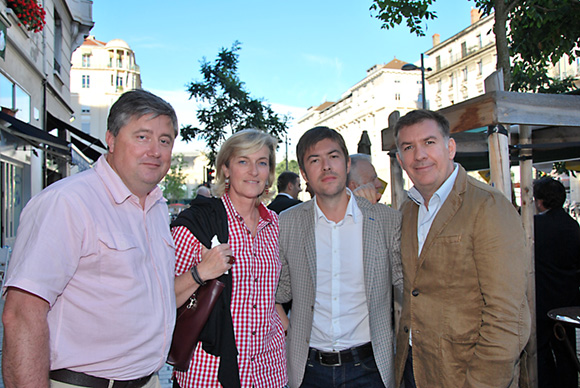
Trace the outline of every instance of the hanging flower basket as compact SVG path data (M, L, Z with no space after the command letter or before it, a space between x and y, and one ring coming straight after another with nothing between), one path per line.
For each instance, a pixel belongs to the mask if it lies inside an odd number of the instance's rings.
M24 25L29 31L38 32L42 31L45 24L45 10L34 0L7 0L8 7L12 9L21 22L17 25Z

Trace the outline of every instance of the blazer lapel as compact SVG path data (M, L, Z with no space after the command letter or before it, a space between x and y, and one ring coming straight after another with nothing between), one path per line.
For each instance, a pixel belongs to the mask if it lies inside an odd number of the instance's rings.
M464 194L466 187L466 171L460 166L456 180L448 197L436 216L432 224L422 249L421 255L419 257L419 266L422 265L428 255L429 249L435 240L440 235L443 230L456 214L462 203Z
M370 300L371 291L373 290L373 285L376 261L375 258L375 244L379 230L378 224L369 211L369 203L361 200L357 196L356 198L358 207L361 211L362 215L363 228L362 233L363 257L362 256L365 284L365 289L367 300Z
M305 256L309 266L312 284L315 290L316 288L316 279L317 273L316 269L317 265L316 258L315 225L316 219L315 221L316 214L314 206L314 200L310 200L303 208L301 215L300 224L302 227L302 237L300 241L304 246Z

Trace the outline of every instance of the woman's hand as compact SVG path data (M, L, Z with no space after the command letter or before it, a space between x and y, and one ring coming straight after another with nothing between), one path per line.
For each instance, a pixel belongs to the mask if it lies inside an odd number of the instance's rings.
M207 281L218 277L230 269L235 260L233 257L229 244L220 244L208 250L208 249L202 246L202 261L197 265L197 270L202 280Z
M202 246L202 261L198 264L197 269L198 273L203 281L207 281L218 277L230 269L235 260L232 255L232 252L228 244L221 244L209 250ZM175 286L176 304L178 308L185 303L193 293L199 288L199 284L195 282L191 273L188 271L175 278Z

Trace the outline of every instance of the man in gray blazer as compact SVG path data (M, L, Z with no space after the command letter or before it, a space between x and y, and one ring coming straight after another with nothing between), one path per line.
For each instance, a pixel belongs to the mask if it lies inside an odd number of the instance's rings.
M309 129L301 138L297 146L297 156L302 176L312 188L315 195L312 200L293 207L280 215L280 256L282 267L276 301L282 303L293 300L287 342L289 387L336 387L344 385L355 387L394 387L392 300L393 285L400 290L402 286L400 254L400 232L401 218L398 212L382 204L372 204L365 199L354 196L346 186L346 179L351 164L342 135L326 126Z

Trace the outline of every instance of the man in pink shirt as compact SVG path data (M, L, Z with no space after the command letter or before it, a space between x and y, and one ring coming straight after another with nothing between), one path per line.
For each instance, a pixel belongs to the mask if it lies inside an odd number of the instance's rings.
M54 183L32 199L23 211L5 285L6 302L3 317L5 331L2 364L5 387L161 387L156 372L164 365L171 341L175 318L174 279L174 247L168 224L168 209L158 185L170 167L172 147L177 133L177 117L172 107L157 96L142 90L134 90L123 94L110 110L106 136L109 152L100 158L92 169Z

